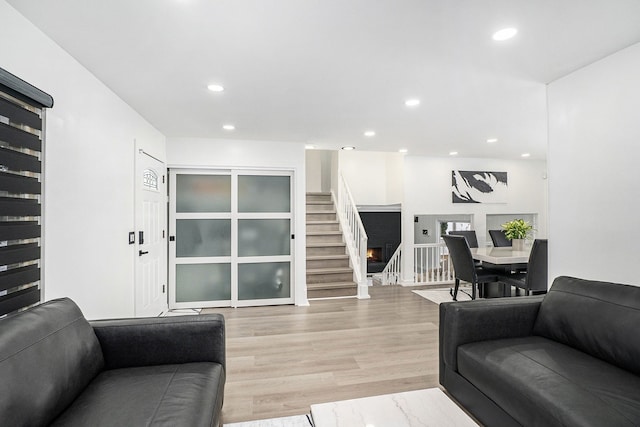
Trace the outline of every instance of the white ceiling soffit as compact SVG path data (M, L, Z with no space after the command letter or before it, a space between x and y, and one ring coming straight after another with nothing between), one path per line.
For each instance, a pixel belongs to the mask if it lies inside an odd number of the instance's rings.
M456 150L461 157L519 158L525 151L538 160L546 157L546 84L594 61L640 41L640 0L321 0L56 0L7 0L14 7L73 56L166 136L294 141L329 150L352 144L359 150L394 151L404 147L412 155L445 156ZM519 29L515 38L500 43L492 40L492 33L507 26ZM206 89L210 83L220 83L226 90L214 94ZM420 98L420 105L411 109L403 104L407 98ZM225 124L235 124L233 132L222 128ZM366 130L376 131L373 137L363 136ZM499 139L491 145L485 141L490 138Z

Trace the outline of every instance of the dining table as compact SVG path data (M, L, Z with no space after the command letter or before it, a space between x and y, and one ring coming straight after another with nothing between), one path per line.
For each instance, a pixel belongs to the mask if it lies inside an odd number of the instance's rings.
M487 247L471 248L472 256L475 260L481 261L484 269L493 271L502 276L509 276L526 274L529 258L531 251L531 246L527 245L523 250L515 250L511 247ZM501 296L511 296L511 288L504 286L501 292Z
M528 262L531 250L531 246L525 246L524 250L515 250L511 247L487 247L471 248L472 255L473 259L494 265L499 265L501 266L522 264L526 265Z

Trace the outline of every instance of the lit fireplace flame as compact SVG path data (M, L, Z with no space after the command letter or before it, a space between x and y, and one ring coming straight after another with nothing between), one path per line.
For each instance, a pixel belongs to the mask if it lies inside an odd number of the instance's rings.
M373 249L369 249L368 248L366 256L368 260L369 259L373 258Z

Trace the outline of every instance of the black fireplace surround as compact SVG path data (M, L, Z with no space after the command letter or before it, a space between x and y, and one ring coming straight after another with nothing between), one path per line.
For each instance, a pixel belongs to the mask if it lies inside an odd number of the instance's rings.
M401 240L401 212L360 212L360 216L368 238L367 249L367 273L374 273L381 272L384 268L399 245Z

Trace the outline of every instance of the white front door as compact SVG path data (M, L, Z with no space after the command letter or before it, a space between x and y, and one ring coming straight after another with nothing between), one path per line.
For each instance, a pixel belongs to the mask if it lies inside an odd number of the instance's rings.
M135 260L135 317L157 316L167 308L166 229L166 221L167 197L165 180L166 168L164 163L145 152L141 149L137 149L136 158L136 208L135 221L136 225L135 238L136 245Z

